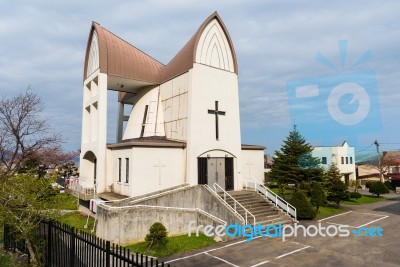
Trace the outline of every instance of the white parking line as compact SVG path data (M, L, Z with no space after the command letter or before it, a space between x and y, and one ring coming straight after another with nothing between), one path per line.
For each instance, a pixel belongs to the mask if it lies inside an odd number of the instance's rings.
M219 257L211 255L208 253L203 253L205 254L219 260L228 264L235 267L239 267L239 266L232 263Z
M384 217L374 220L370 222L357 227L358 228L360 228L373 223L375 222L389 217L390 216L384 216Z
M347 212L335 215L328 217L327 217L323 219L317 220L320 222L325 220L330 219L334 217L341 216L352 212L353 211L349 211Z
M285 257L294 253L296 253L300 251L304 250L311 247L312 246L305 246L305 247L295 250L285 254L283 254L275 258L275 259L279 259Z
M264 261L251 266L249 267L256 267L266 263L271 262L267 260L268 261Z
M324 223L335 225L342 226L347 226L353 228L359 228L357 227L346 224L342 224L327 222Z

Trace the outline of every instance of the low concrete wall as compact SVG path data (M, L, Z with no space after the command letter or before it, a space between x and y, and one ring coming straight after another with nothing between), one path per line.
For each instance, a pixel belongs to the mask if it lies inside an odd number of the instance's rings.
M211 193L204 186L193 186L171 193L141 201L135 202L134 205L158 206L156 207L128 206L126 207L114 207L102 205L98 206L97 218L98 220L96 233L98 237L117 243L122 244L132 243L144 240L145 237L151 225L155 222L159 222L163 223L170 235L179 235L188 233L188 225L191 220L196 222L193 226L210 224L216 226L222 223L192 209L199 209L225 221L229 224L240 222L240 218L235 215L229 208L225 206L221 200ZM186 208L185 210L168 209L167 207Z

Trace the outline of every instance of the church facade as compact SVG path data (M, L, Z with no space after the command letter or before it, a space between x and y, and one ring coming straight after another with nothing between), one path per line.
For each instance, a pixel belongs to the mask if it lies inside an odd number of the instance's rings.
M169 63L165 65L107 30L93 21L88 41L84 67L82 129L80 164L80 182L83 187L89 187L95 183L98 193L110 192L124 196L137 196L182 184L196 185L200 184L217 185L226 190L241 190L246 179L255 179L262 184L264 177L264 147L260 146L241 144L238 84L238 64L233 44L226 27L216 12L206 19L193 36ZM118 91L118 113L113 117L107 117L107 90ZM115 143L107 144L107 125L110 120L117 120L117 139Z

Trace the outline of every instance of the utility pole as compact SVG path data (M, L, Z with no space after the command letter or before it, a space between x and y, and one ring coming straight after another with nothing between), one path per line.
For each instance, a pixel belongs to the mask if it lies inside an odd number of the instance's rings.
M375 145L377 150L378 158L378 165L380 180L383 184L384 181L383 180L383 172L381 164L381 159L379 147L379 144L377 140L376 139L374 143Z

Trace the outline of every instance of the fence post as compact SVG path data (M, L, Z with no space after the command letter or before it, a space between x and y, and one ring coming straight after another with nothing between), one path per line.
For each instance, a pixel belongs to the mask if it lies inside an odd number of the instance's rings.
M76 255L75 246L75 229L73 226L70 230L70 262L70 266L73 267L74 267L75 259L75 253Z
M106 241L106 267L110 267L110 241Z
M46 266L51 266L51 260L52 254L51 256L52 246L52 222L50 221L46 223L47 227L47 256L46 263L45 261Z

